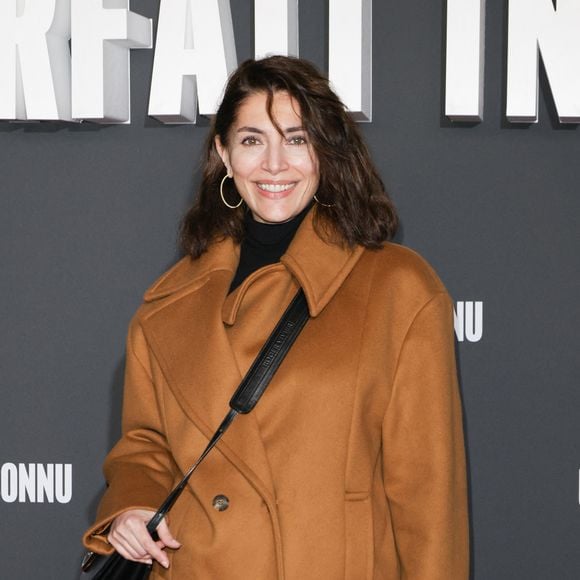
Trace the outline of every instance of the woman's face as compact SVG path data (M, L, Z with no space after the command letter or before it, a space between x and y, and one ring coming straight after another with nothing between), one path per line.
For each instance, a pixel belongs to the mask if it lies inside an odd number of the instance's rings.
M287 221L298 214L309 204L317 190L319 181L318 162L315 154L308 141L308 136L301 119L299 105L288 93L280 91L273 94L272 114L282 131L282 136L272 122L266 109L267 95L262 92L252 94L243 101L238 111L237 118L230 130L227 148L222 146L220 139L216 136L216 147L227 169L229 175L233 177L237 189L256 220L265 223L279 223Z

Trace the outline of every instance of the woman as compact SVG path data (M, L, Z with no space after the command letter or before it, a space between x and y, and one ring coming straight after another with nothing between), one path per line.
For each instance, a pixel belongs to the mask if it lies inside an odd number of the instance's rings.
M357 129L326 80L306 61L284 57L272 57L259 61L245 61L230 79L207 144L203 181L197 203L185 218L181 239L188 255L152 286L131 325L128 341L123 436L105 461L105 473L109 485L100 506L97 523L84 535L87 548L102 552L115 548L127 559L154 563L152 578L285 580L382 579L461 580L469 577L465 468L460 404L456 380L451 301L433 270L415 252L387 242L396 229L396 215ZM230 397L292 297L301 286L306 295L311 318L253 413L238 418L201 467L159 531L159 542L149 539L144 524L201 451L227 411Z

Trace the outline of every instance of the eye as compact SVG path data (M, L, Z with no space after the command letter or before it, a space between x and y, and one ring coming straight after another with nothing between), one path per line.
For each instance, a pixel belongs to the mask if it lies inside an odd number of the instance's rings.
M288 139L288 143L291 145L303 145L307 143L306 138L303 136L294 136Z
M257 137L253 136L248 136L244 138L243 138L241 142L244 145L246 145L250 146L259 144L259 141Z

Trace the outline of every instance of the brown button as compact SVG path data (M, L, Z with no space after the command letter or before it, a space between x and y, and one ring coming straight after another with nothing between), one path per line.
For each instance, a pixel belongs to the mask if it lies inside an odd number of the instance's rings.
M227 496L223 495L218 495L213 498L212 503L213 506L216 510L221 512L226 510L229 506L229 499Z

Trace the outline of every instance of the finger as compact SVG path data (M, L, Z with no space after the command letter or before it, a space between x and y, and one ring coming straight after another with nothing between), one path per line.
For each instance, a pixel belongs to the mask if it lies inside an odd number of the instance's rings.
M168 525L166 521L162 520L158 527L156 531L158 535L160 541L166 546L175 549L181 547L181 543L176 539L175 539L171 533Z
M145 510L130 510L117 517L113 523L110 533L108 537L109 541L122 556L133 561L144 561L149 563L152 558L157 561L165 568L169 568L169 561L167 556L163 550L164 545L158 545L151 537L146 528L146 522L151 518L151 513Z
M162 546L158 545L147 533L147 537L142 543L142 547L148 554L152 558L161 564L165 568L169 568L169 560L167 554L163 551Z
M132 560L137 561L145 558L150 559L150 554L143 544L150 538L145 526L144 521L140 514L134 514L127 513L124 517L120 518L113 527L109 536L109 540L114 547L120 552L128 554Z
M149 533L146 529L145 524L141 521L142 525L135 524L131 540L133 540L131 543L137 551L152 558L160 563L163 567L168 568L169 566L169 561L166 553L163 551L164 545L153 540ZM134 542L138 543L136 546Z
M142 550L136 549L128 542L123 538L117 538L109 534L108 541L122 557L128 560L150 564L152 563L151 557Z
M154 542L146 530L142 535L138 529L134 535L130 529L125 536L121 533L125 528L121 528L117 533L115 537L111 537L111 543L115 548L124 558L137 562L143 562L149 564L154 560L158 561L163 567L169 568L169 560L163 549Z

